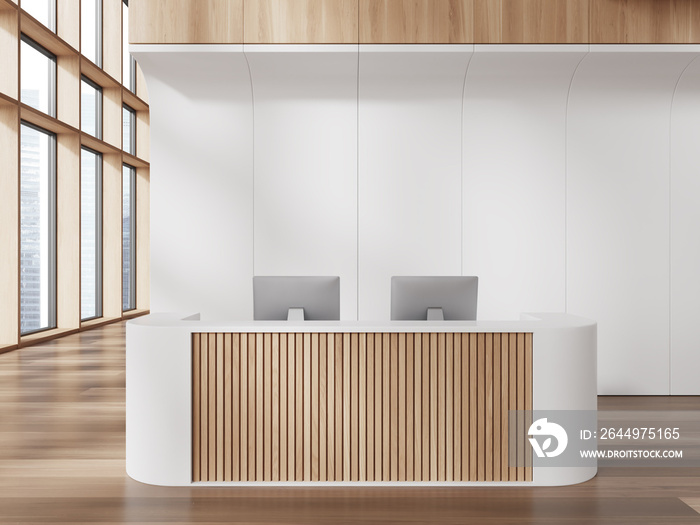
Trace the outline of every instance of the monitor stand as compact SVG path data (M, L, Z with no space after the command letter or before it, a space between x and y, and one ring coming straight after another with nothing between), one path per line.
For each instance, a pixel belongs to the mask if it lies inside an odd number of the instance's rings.
M304 308L302 307L293 307L288 309L288 314L287 321L305 321Z
M429 307L427 310L427 321L444 321L444 316L442 307Z

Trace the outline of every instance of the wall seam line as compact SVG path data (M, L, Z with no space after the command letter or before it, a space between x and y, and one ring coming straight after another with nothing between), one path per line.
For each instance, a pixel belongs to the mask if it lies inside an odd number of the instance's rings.
M360 114L360 56L361 34L361 20L360 7L358 2L357 13L357 63L356 76L357 80L356 87L356 182L356 320L359 321L360 307Z
M358 34L357 55L356 78L356 321L360 319L359 312L360 314L360 55L359 32L359 20L358 23Z
M464 236L464 180L465 176L464 169L465 129L465 117L464 113L465 107L465 98L467 77L472 60L477 49L473 45L465 70L463 81L461 100L461 133L460 156L460 242L461 246L460 257L460 275L464 276L465 272L464 265L464 251L465 247Z
M569 109L572 89L576 75L582 63L590 54L590 43L587 52L583 55L577 64L570 79L567 94L565 117L564 146L565 167L564 174L564 312L569 314L568 293L568 278L569 274L568 267L568 231L569 219L568 208L569 194L568 190L569 168Z
M672 232L671 217L672 209L671 205L672 197L671 191L672 185L672 159L673 137L673 109L678 88L684 76L693 63L700 57L700 55L696 55L686 66L678 77L672 94L669 111L669 133L668 168L669 172L668 187L668 215L669 221L668 228L669 236L668 255L669 283L668 298L669 302L668 317L668 395L672 395L672 349L671 345L672 339L672 317L671 313L672 307L672 285L671 287L672 275L671 267L672 263L672 251L671 244Z
M251 190L252 200L252 238L252 273L254 277L256 273L255 258L255 100L252 73L246 50L246 47L244 43L243 50L243 54L246 64L249 76L249 80L251 92L251 102L252 124L251 128L252 138L252 186Z

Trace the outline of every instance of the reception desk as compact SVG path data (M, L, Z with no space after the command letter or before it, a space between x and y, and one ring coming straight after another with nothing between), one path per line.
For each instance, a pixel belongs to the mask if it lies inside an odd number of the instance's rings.
M157 485L317 484L415 484L568 485L588 480L596 474L596 467L546 468L532 465L532 451L521 428L515 441L508 433L510 410L596 410L596 323L567 314L523 314L520 321L484 322L206 322L193 315L153 314L127 322L126 461L128 474L136 480Z

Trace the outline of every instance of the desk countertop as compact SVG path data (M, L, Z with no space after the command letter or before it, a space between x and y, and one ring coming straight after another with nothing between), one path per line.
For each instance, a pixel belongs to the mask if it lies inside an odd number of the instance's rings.
M200 319L199 314L155 313L128 321L131 326L178 328L193 332L208 332L297 333L301 332L312 333L413 333L498 332L536 332L541 330L586 328L595 326L595 322L586 318L562 313L523 313L520 320L484 321L288 321L216 320Z

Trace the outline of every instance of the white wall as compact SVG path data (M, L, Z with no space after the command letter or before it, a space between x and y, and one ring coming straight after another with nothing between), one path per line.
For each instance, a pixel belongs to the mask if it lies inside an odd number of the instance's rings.
M245 46L193 46L199 53L185 52L178 46L131 46L147 75L152 103L152 310L187 310L249 319L252 313L251 278L254 274L341 274L342 319L388 319L391 275L480 275L479 318L513 318L523 311L550 310L586 315L599 321L599 389L603 394L700 394L694 371L700 366L693 327L698 315L700 240L694 229L700 222L700 147L700 60L689 66L700 51L696 46L410 46L410 53L402 46Z
M339 275L341 284L341 319L357 319L357 77L358 59L356 49L345 46L295 46L291 52L279 53L276 46L257 46L247 53L254 90L254 149L255 153L254 214L255 275Z
M151 119L151 311L201 312L203 317L252 318L253 226L253 197L252 102L248 69L240 46L171 46L163 50L161 46L138 46L132 51L148 79Z
M670 235L670 374L671 395L695 395L699 394L700 348L697 329L700 318L700 94L700 58L695 58L678 82L673 101L671 126Z
M384 320L390 318L390 280L393 275L461 275L461 96L467 67L474 46L361 46L359 88L359 319Z
M669 148L671 103L677 80L695 55L687 53L645 52L641 46L622 52L616 47L595 48L583 61L572 86L568 115L567 224L567 310L598 320L599 348L599 392L603 394L669 394L669 209L670 153Z
M464 236L463 275L479 275L479 319L516 319L522 311L566 311L566 126L568 93L574 72L588 50L588 46L478 46L469 67L464 93L464 149L463 220Z

